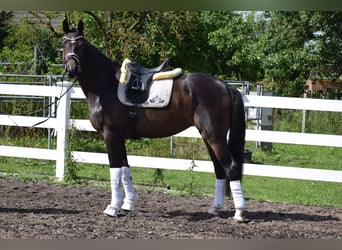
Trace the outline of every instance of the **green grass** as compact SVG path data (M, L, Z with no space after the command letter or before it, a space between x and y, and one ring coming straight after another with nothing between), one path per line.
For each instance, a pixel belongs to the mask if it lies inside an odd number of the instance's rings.
M341 193L342 187L342 183L335 183L312 181L249 176L244 176L243 185L246 198L257 200L262 200L278 202L285 202L315 205L322 205L342 207L342 198ZM155 182L154 177L155 170L146 168L132 167L132 176L136 185L151 185L150 188L155 186L177 190L180 195L213 195L215 177L213 173L205 173L186 171L181 171L163 170L163 181ZM2 157L0 165L0 171L19 173L18 177L24 180L52 180L55 173L53 164L43 164L39 160L40 164L35 164L36 160L30 160L30 164L24 164L28 159L18 159L15 161L8 160L4 167L4 160ZM80 164L80 169L79 176L87 180L92 179L100 181L105 181L109 186L109 173L108 166L91 164Z
M302 204L313 205L322 205L342 207L342 198L341 193L342 187L342 183L334 183L326 182L310 181L287 179L275 178L261 177L245 176L243 183L246 197L249 197L256 200L279 202L285 202Z
M288 202L304 204L336 206L342 207L342 183L334 183L275 178L244 176L243 185L246 198L258 200L266 200L278 202ZM245 147L253 150L252 161L261 164L290 166L342 170L342 163L340 159L342 148L323 147L277 144L273 144L272 154L264 152L259 148L255 149L255 143L249 141ZM162 170L163 178L156 178L156 169L132 167L132 175L137 186L142 185L151 185L151 187L167 187L173 190L177 190L180 195L213 195L214 189L215 177L213 173L203 173L190 171L182 171ZM18 177L24 180L53 180L55 173L55 162L51 161L4 157L0 157L0 172L17 173ZM144 139L137 141L127 141L127 149L129 154L169 157L170 138L163 139ZM173 157L182 158L210 160L202 140L198 139L175 138ZM78 171L77 175L84 180L92 179L109 183L109 173L108 166L92 164L77 163ZM104 142L93 133L93 137L81 138L77 141L75 150L84 150L100 152L105 152ZM46 140L37 140L33 138L10 140L1 137L0 144L20 145L21 144L46 147ZM90 184L86 180L83 184Z
M314 168L336 170L342 170L342 161L339 160L342 153L342 148L332 147L316 146L298 145L280 144L274 143L272 146L272 153L270 154L258 149L253 151L253 162L256 163L272 165L289 166L301 167L306 168Z

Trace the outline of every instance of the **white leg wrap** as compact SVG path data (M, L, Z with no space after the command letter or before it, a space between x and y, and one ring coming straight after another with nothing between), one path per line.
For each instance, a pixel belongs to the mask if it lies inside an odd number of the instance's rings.
M213 205L212 207L208 209L208 213L217 216L218 214L218 210L223 207L224 199L224 193L225 183L225 179L216 179L215 188L215 194L214 198Z
M112 196L111 198L111 202L104 211L105 214L113 217L117 217L118 215L119 210L122 203L122 184L121 180L122 170L121 168L110 168L110 176L111 192Z
M216 207L221 208L223 207L224 199L225 180L226 179L216 179L215 188L215 193L213 206Z
M241 181L239 180L235 180L237 181L230 181L230 186L234 204L235 210L235 212L234 219L239 222L244 222L245 220L245 218L243 216L244 209L246 208L245 200L243 195Z
M233 199L235 209L243 209L246 207L245 200L243 195L241 181L239 180L235 180L237 181L230 181L230 186Z
M123 205L120 207L124 210L133 211L134 209L134 202L136 197L133 185L132 178L130 172L130 168L125 166L125 167L120 168L122 169L122 173L121 178L124 189L125 195L125 197Z

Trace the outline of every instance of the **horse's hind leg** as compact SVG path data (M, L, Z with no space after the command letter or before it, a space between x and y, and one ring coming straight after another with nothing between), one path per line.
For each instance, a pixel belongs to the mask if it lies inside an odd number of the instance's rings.
M218 216L218 213L219 209L223 208L224 202L224 194L226 174L223 167L222 167L220 163L217 159L214 153L208 143L204 140L204 141L206 145L210 156L213 162L214 166L215 174L216 178L215 183L215 190L213 204L208 210L208 213L212 215Z
M237 163L233 158L231 154L230 150L226 141L224 139L220 143L218 139L217 141L207 141L207 143L216 157L223 167L225 172L228 176L231 182L229 183L234 203L235 211L234 219L240 222L245 221L242 215L244 210L246 206L241 184L242 170L242 165ZM216 168L215 171L216 173Z

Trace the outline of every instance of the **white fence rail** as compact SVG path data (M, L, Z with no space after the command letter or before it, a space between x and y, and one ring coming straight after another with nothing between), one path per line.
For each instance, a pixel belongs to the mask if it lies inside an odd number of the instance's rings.
M77 130L95 131L88 120L70 119L70 109L71 99L84 99L85 97L80 88L74 87L65 95L59 101L57 112L57 118L51 118L45 122L36 126L42 128L54 128L57 132L57 145L56 149L45 149L24 147L0 146L0 156L17 157L52 160L56 160L56 177L63 180L65 166L66 133L73 123ZM254 164L246 164L244 166L244 174L249 175L308 180L335 182L342 182L342 171L334 170L314 169ZM342 112L342 101L332 100L307 99L264 96L244 96L244 102L246 107L262 107L288 109L313 110L336 112ZM246 141L276 142L280 143L342 147L342 136L317 134L251 130L247 129L246 134ZM0 84L0 94L34 96L49 96L58 97L66 90L70 83L63 83L65 84L53 87L29 85L29 86L6 84ZM128 155L130 165L140 167L181 170L188 170L192 164L192 160ZM47 118L42 117L0 115L0 125L29 127ZM77 162L81 162L101 164L108 164L107 154L74 151L72 153L74 158ZM196 167L192 170L203 172L213 172L212 161L195 160ZM194 137L199 138L200 136L196 128L190 126L190 128L176 135L180 137Z

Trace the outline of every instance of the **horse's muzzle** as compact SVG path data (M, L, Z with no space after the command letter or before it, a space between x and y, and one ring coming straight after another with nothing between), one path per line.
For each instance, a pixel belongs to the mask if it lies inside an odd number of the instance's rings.
M65 57L64 59L65 69L68 74L69 78L75 78L80 72L80 68L78 56L74 53L68 53Z

